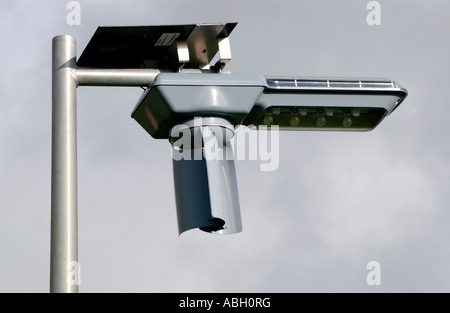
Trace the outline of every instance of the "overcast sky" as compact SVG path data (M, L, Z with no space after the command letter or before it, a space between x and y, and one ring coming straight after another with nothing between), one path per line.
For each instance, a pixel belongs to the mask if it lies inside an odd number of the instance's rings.
M372 132L358 133L320 132L283 132L280 136L280 163L277 171L261 172L257 161L236 161L243 229L239 234L219 236L193 229L178 237L170 148L168 141L153 139L129 116L142 92L140 88L78 87L79 255L81 267L81 292L417 292L450 291L450 195L450 128L449 63L450 1L381 0L381 25L368 26L366 0L330 1L78 1L81 6L81 25L67 25L67 1L0 0L0 209L0 292L47 292L49 288L50 235L51 101L51 41L54 36L68 34L76 37L78 57L98 26L115 26L239 22L230 37L233 58L226 68L235 73L252 73L293 76L390 77L408 89L409 95L405 102ZM381 286L368 286L366 264L375 260L381 265Z

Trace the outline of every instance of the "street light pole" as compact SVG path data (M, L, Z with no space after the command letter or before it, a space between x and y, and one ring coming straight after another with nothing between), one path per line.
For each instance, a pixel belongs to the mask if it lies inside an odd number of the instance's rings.
M77 156L77 124L76 101L76 90L78 86L150 86L160 71L156 69L103 69L79 68L76 64L76 41L74 37L67 35L53 37L52 54L52 156L51 167L52 171L51 180L51 244L50 267L50 292L59 293L78 293L79 271L78 250Z
M131 115L154 139L169 139L177 123L187 122L189 131L201 130L203 126L225 128L238 125L255 126L280 125L281 129L344 131L367 131L373 129L402 102L408 92L392 80L360 79L271 78L260 75L224 75L223 68L231 57L228 36L237 23L129 27L100 27L78 61L76 55L76 39L68 34L53 38L52 65L52 139L50 291L58 293L77 293L79 284L77 194L77 133L76 92L78 86L126 86L147 87ZM174 163L175 187L184 192L177 193L177 206L180 232L197 227L206 231L220 234L233 233L241 230L240 215L233 163L219 158L210 160L201 166L188 157L188 162ZM195 173L196 184L190 186L194 196L182 188L191 178L191 173ZM190 125L198 117L212 125ZM210 68L209 63L218 51L221 58Z
M74 262L78 262L78 233L77 210L77 148L76 91L77 85L72 73L76 65L76 40L71 36L63 35L53 38L52 55L52 158L51 195L51 249L50 272L50 291L59 293L66 292L78 292L78 286L70 276Z
M156 69L103 69L79 68L76 64L76 41L74 37L67 35L53 37L52 54L52 157L51 166L52 170L51 181L51 245L50 268L50 292L59 293L78 293L79 268L78 257L78 237L77 168L77 125L76 102L76 90L78 86L147 86L152 84L154 79L160 72Z

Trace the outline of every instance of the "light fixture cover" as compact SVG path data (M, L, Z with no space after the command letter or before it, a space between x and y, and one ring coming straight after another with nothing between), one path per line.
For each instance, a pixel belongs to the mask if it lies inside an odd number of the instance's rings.
M153 138L169 138L170 129L176 125L199 116L207 117L212 116L225 118L234 125L279 125L281 130L369 131L373 129L402 102L407 95L407 91L390 79L288 78L267 78L262 75L224 74L197 74L161 73L156 78L154 83L142 96L131 115Z

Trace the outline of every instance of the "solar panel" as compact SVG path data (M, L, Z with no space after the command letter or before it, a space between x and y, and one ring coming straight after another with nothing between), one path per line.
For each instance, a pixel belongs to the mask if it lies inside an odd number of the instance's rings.
M152 26L103 27L98 27L76 64L81 67L106 68L172 68L178 61L176 53L176 42L186 42L189 50L189 61L184 64L184 68L202 68L210 63L212 59L218 51L218 39L227 37L238 23L213 23L209 24L168 25Z

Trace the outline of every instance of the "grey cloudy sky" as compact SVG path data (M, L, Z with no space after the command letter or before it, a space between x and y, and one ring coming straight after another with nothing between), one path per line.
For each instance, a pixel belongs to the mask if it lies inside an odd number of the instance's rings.
M66 21L68 1L0 0L0 81L0 292L47 292L49 285L51 113L51 41L54 36L68 34L76 37L79 56L98 26L152 25L215 22L239 22L230 37L233 59L226 67L234 73L258 73L270 75L376 77L391 77L408 89L409 95L405 102L374 131L366 133L285 132L280 135L280 163L277 171L261 172L256 161L236 161L243 226L243 233L217 237L194 229L178 237L169 143L152 138L129 116L143 90L136 88L109 88L83 87L78 89L79 249L81 268L81 292L389 292L415 292L450 291L449 198L450 173L449 72L450 1L381 0L381 26L368 26L366 0L330 1L81 1L81 26L69 26ZM381 266L381 286L367 286L368 261L378 261Z

